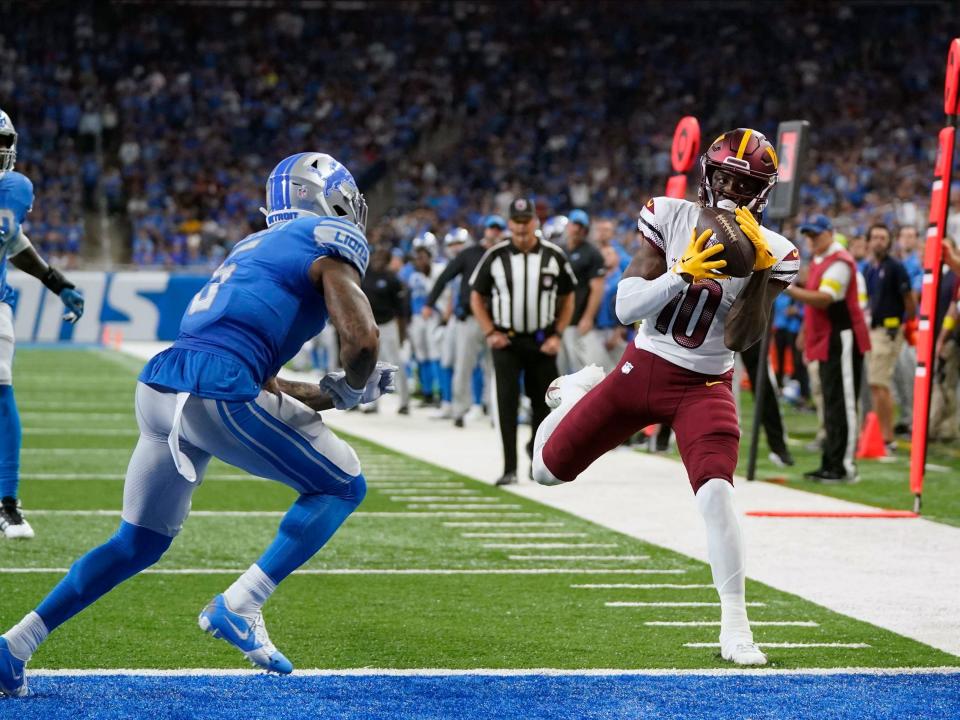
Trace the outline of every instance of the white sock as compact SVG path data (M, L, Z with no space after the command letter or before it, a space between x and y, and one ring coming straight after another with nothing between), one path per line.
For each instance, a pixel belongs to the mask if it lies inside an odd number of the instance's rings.
M721 643L733 641L740 642L752 642L752 634L746 613L744 544L733 502L733 487L727 480L714 478L702 485L696 495L697 506L704 520L706 530L708 557L711 566L714 583L718 591L721 604Z
M263 605L275 590L277 586L263 571L257 564L252 564L223 594L228 606L231 610L245 616L256 616L260 611Z
M10 650L13 655L24 662L28 661L37 648L48 637L49 631L36 611L32 611L24 617L21 621L2 636L7 642Z

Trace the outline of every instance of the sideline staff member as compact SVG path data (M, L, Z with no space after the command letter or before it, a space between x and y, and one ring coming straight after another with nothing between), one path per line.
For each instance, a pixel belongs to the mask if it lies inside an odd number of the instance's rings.
M516 440L520 376L522 371L526 393L532 402L532 436L527 448L529 455L536 430L548 412L544 396L550 383L558 375L556 356L561 346L561 335L569 324L573 310L573 291L577 279L562 249L540 238L533 202L520 196L511 203L509 218L510 238L490 247L471 276L471 309L492 351L496 384L496 395L504 459L504 472L497 485L516 484L517 456Z
M870 339L859 301L855 260L833 237L832 224L826 216L818 215L799 227L813 256L805 288L790 285L785 292L792 298L809 306L804 316L803 329L805 359L819 362L819 374L823 393L825 434L821 468L803 475L815 481L833 483L852 483L858 480L854 455L858 434L858 401L865 353L870 350Z

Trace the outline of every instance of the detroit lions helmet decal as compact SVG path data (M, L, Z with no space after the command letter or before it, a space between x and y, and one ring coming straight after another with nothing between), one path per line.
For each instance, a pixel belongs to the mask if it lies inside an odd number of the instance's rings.
M16 156L17 134L13 124L8 115L2 110L0 110L0 173L14 170Z

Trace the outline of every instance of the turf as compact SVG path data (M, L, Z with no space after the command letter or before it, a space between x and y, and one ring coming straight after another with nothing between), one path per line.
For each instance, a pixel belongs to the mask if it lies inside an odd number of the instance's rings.
M361 508L306 568L315 573L291 576L270 602L266 614L273 639L299 667L346 668L724 668L715 648L690 648L684 644L716 642L716 626L670 627L645 625L653 621L716 621L717 607L610 607L607 602L716 602L712 587L572 588L579 584L710 584L706 565L365 441L352 439L364 464L370 490ZM31 350L17 353L17 396L24 417L23 500L38 536L33 542L0 542L0 627L8 627L36 604L78 554L109 536L118 522L125 463L136 438L132 401L137 364L103 351L49 352ZM242 668L242 658L229 646L204 636L196 627L197 612L260 554L295 495L285 486L255 479L221 463L214 463L193 501L196 512L156 570L182 574L144 574L123 585L56 632L34 657L32 668ZM753 621L801 620L816 623L810 627L757 626L756 637L762 643L848 643L869 645L863 648L768 648L772 668L843 667L922 667L956 665L956 657L752 581L748 589ZM566 538L475 538L464 533L554 532L574 535ZM536 522L537 526L463 527L464 522ZM566 561L549 555L597 555L599 559ZM549 547L564 543L602 546L581 550ZM515 574L517 567L551 571L538 574ZM256 511L258 515L221 515L226 511ZM488 547L502 544L531 544L530 548ZM446 507L462 503L479 507L468 510ZM423 570L471 573L424 574ZM519 554L547 559L511 559Z

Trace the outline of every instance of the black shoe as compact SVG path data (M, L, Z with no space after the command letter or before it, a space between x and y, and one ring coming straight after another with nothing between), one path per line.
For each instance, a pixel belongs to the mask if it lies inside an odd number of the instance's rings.
M463 417L459 417L454 420L454 426L458 428L463 428L464 426L464 421Z
M895 425L894 430L895 435L906 436L912 436L912 431L910 426L903 422L900 422Z
M439 399L435 399L431 393L430 395L424 395L419 403L419 407L433 407L439 405Z
M408 405L402 405L398 410L398 414L401 415L409 415L410 411Z
M507 472L502 475L495 483L496 486L502 486L515 484L519 483L515 472Z
M781 452L773 451L771 452L768 457L771 462L779 467L794 466L795 461L790 452L785 447Z
M859 482L859 476L856 474L849 476L845 471L822 470L815 480L823 484L831 484L835 485L852 484Z
M818 480L824 472L822 467L815 470L806 472L803 475L804 478L810 480Z
M20 501L12 497L4 497L0 503L0 538L5 537L9 539L30 539L34 537L33 529L23 516L21 510Z

